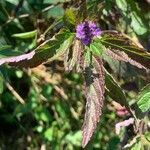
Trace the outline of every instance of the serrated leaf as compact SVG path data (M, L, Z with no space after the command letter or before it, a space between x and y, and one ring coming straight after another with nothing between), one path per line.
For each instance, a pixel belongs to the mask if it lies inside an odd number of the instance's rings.
M56 36L46 42L36 49L34 57L30 60L26 61L22 61L18 63L11 63L10 65L14 66L23 67L35 67L49 60L50 61L52 61L59 58L59 57L63 56L66 51L71 45L74 38L74 34L73 34L68 31L60 31Z
M104 73L102 60L99 58L97 58L93 57L93 69L88 62L86 62L85 75L84 73L85 79L85 87L86 105L86 110L83 127L82 132L83 139L82 142L82 146L85 147L89 141L95 130L98 122L99 122L99 118L102 113L103 102L104 98Z
M112 50L114 49L110 50L108 48L105 52L106 54L116 60L121 61L127 62L134 66L135 66L141 69L143 68L143 69L147 70L144 66L137 62L128 57L128 56L125 52L117 50Z
M110 67L114 72L115 73L119 74L121 77L125 75L127 73L126 70L127 72L127 67L125 63L121 63L118 61L107 55L105 51L104 52L102 55L103 60L108 63L108 64Z
M85 51L86 51L84 55L86 56L84 56L85 58L85 62L89 64L89 65L92 64L92 54L89 48L90 47L85 47Z
M126 97L124 93L121 88L112 76L105 70L105 79L106 91L109 96L115 101L122 105L122 106L126 106L128 109L128 104L126 100Z
M110 31L106 32L102 34L102 38L100 40L101 42L107 49L114 50L124 51L128 56L130 58L140 64L146 68L150 69L150 53L149 53L144 49L140 47L135 43L125 36L121 34L114 32L108 32Z
M150 108L150 84L149 84L143 88L140 93L138 97L138 101L137 104L139 108L140 108L142 112L145 112L149 110Z
M90 49L94 55L99 56L101 56L103 51L102 45L99 41L99 44L98 42L94 42L90 44Z
M37 30L32 31L23 33L21 33L13 34L12 37L23 39L26 39L35 37L37 34Z
M75 65L76 65L76 68L78 72L81 68L80 63L82 58L81 57L83 56L81 56L83 49L82 50L82 45L80 41L76 39L74 42L74 44L72 50L72 51L70 50L68 48L68 52L65 54L64 61L65 70L70 71L72 70ZM72 53L70 57L70 52L71 51L71 52Z
M35 54L35 51L33 51L29 53L16 56L13 56L4 58L0 58L0 65L4 64L5 63L12 63L15 62L13 63L18 62L25 60L29 60L32 59Z
M65 40L64 41L56 51L56 53L52 58L48 59L52 61L58 58L63 55L64 55L64 54L66 51L71 45L73 41L74 37L73 33L72 36L70 33L70 36Z

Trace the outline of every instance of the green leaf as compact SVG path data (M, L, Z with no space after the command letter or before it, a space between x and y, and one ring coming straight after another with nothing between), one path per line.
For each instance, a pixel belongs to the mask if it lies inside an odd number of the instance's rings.
M37 34L37 30L32 31L23 33L21 33L13 34L12 37L23 39L26 39L35 37Z
M81 145L82 134L81 131L77 131L77 132L67 134L65 138L66 140L70 142L74 145L79 146Z
M126 97L122 89L121 88L112 76L105 70L105 78L106 92L113 100L119 103L123 106L126 106L128 109L128 104L126 100Z
M90 51L89 47L85 47L85 51L86 51L84 55L85 59L85 60L89 65L92 64L92 53Z
M131 149L132 150L141 150L142 146L142 145L141 141L139 141L133 145Z
M43 3L46 4L55 4L59 3L68 2L72 0L44 0Z
M110 67L114 72L115 73L119 74L121 76L127 75L127 72L129 75L130 77L130 73L128 73L127 70L127 65L126 67L125 63L121 63L118 61L107 55L105 54L107 53L103 53L102 56L103 60L107 62Z
M54 131L53 127L49 128L44 132L44 137L50 141L54 140L53 139L53 129Z
M19 0L5 0L8 2L12 4L17 5L19 2Z
M73 41L74 37L74 34L68 31L64 30L62 31L61 31L55 36L56 37L49 40L40 47L35 51L35 54L32 59L31 59L27 61L21 61L18 63L14 63L16 62L9 64L13 66L24 67L34 67L49 60L50 61L52 61L59 58L59 57L63 56L66 51L71 45Z
M119 146L120 141L119 137L115 136L111 138L110 137L110 141L109 139L107 150L114 150L118 149L118 144Z
M123 11L127 11L128 7L128 5L126 1L127 0L116 0L116 3L120 10L121 9Z
M75 9L71 8L70 8L66 10L65 13L64 17L64 21L67 27L69 26L74 27L76 23L76 13Z
M148 53L145 49L141 48L135 43L132 40L125 36L116 32L111 32L107 31L109 32L105 32L102 34L102 38L99 39L102 44L107 48L110 50L113 49L111 50L115 50L124 51L128 56L128 57L144 66L146 68L150 69L150 53Z
M138 34L138 35L142 35L146 33L147 32L147 28L146 27L143 23L141 17L140 17L134 12L132 12L131 15L131 27L133 28L134 32Z
M63 16L64 15L64 11L63 7L59 6L54 6L56 7L53 7L44 13L45 17L50 18L51 17L58 18Z
M146 139L146 140L150 142L150 132L146 132L148 133L144 133L146 134L144 135Z
M73 41L74 37L74 34L70 34L70 35L65 41L62 36L62 39L61 36L58 36L57 39L60 40L64 40L64 41L56 51L56 53L52 58L48 59L51 60L51 61L56 59L63 55L66 51L71 45Z
M85 62L85 69L84 73L85 83L85 87L86 105L86 109L83 126L82 129L82 135L83 137L82 142L82 146L83 148L87 145L91 138L93 134L100 119L100 115L102 114L102 110L104 98L104 88L105 90L104 83L104 69L102 59L97 57L93 57L93 66L88 64L88 62Z
M0 58L4 58L12 56L17 56L22 54L24 54L19 51L14 51L10 45L3 45L1 46L0 47Z
M150 84L149 84L143 88L140 93L138 97L138 101L137 104L139 108L140 108L142 112L145 112L150 109Z
M126 19L129 19L127 20L131 21L130 25L134 32L139 35L143 35L148 32L148 25L143 14L141 8L140 10L137 4L137 3L132 0L116 0L116 4L118 8L122 11L122 13Z
M36 112L34 113L36 120L41 121L47 122L51 121L51 116L48 110L48 109L42 107L38 107L36 110Z
M56 102L58 103L55 103L55 106L56 110L60 116L61 118L66 119L67 118L69 113L67 112L68 110L67 106L65 109L65 107L66 105L60 102Z
M80 41L76 39L75 38L73 46L71 50L69 48L67 51L64 56L64 66L66 71L71 71L74 67L76 64L76 68L77 72L81 71L81 65L83 61L82 58L82 53L83 49Z
M9 45L2 45L0 48L0 52L2 50L6 50L11 48L13 46Z
M103 51L102 44L99 42L95 42L90 44L90 49L93 53L93 54L97 56L101 56Z

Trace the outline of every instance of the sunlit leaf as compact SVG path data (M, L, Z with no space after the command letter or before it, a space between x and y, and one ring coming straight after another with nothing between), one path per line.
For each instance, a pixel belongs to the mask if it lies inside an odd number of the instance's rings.
M141 48L135 44L135 43L125 36L115 32L111 33L112 32L105 32L107 33L103 33L102 38L100 40L103 45L108 49L113 50L117 50L124 51L128 56L130 58L140 64L146 68L150 69L150 53L148 53L145 49Z
M51 128L49 128L44 132L44 136L48 141L52 141L53 137L53 130L54 130L52 126Z
M150 143L150 132L146 132L148 133L144 133L146 134L144 135L148 142L149 141Z
M150 84L149 84L143 88L140 93L138 97L138 101L137 104L139 108L140 108L142 112L145 112L150 109Z
M126 19L128 19L130 21L130 25L134 32L139 35L143 35L148 32L148 25L144 18L144 16L142 12L142 10L140 10L136 2L132 0L116 0L116 4L118 8L122 11L122 13Z
M132 146L131 150L141 150L142 149L142 145L141 141L138 141Z
M134 66L138 67L138 68L147 70L145 67L136 61L135 61L128 57L128 56L125 52L117 50L111 50L107 49L105 52L106 54L116 60L121 61L127 62Z
M24 60L28 60L32 59L35 54L35 51L33 51L29 53L16 56L13 56L5 58L0 58L0 65L5 64L3 63L8 63L19 62Z
M61 46L57 49L56 50L56 54L51 58L48 59L51 60L51 61L57 59L61 56L63 56L66 51L67 50L68 50L72 43L74 38L74 34L70 34L68 38L65 39L65 36L64 39L60 39L61 40L65 40L61 42L63 43L58 46ZM58 39L59 40L59 36L57 37Z
M127 6L128 8L127 1L125 0L116 0L116 3L119 8L123 11L127 11Z
M51 119L51 117L48 110L46 108L38 107L35 113L35 116L37 120L40 120L45 122L49 122Z
M103 51L103 48L101 43L99 42L100 43L96 42L94 42L90 44L90 49L94 55L99 56L101 56Z
M83 127L82 134L83 135L82 146L85 147L89 141L95 130L98 122L99 122L99 118L102 113L103 102L104 98L104 73L102 60L98 58L94 58L93 56L93 68L87 64L87 66L85 69L85 87L86 105L86 110Z
M35 55L34 56L31 60L27 61L22 61L18 63L11 63L11 65L21 67L35 67L49 60L50 61L57 59L62 56L63 56L66 51L71 45L74 38L74 34L71 33L67 31L62 31L53 38L51 39L47 42L43 44L35 51Z
M72 143L73 145L80 146L81 144L81 131L79 131L72 133L71 131L71 133L66 135L65 139Z
M23 33L21 33L13 34L12 37L23 39L26 39L35 37L37 34L37 30L32 31Z
M72 51L69 49L67 53L65 54L64 61L65 70L70 71L71 71L76 64L77 67L78 72L80 69L80 63L82 60L81 61L82 57L81 59L82 50L83 52L82 46L80 41L76 39L74 42L74 44L72 48ZM70 54L70 53L72 53L71 57Z
M76 13L78 13L74 10L76 9L70 8L65 11L64 20L65 24L68 26L74 27L76 23Z
M87 48L86 46L85 51L86 51L84 55L85 59L85 62L91 65L92 63L92 54L88 46ZM83 65L86 66L86 64ZM85 67L84 66L84 68L85 68Z
M46 4L46 3L49 4L57 4L58 3L69 2L71 0L44 0L43 3Z

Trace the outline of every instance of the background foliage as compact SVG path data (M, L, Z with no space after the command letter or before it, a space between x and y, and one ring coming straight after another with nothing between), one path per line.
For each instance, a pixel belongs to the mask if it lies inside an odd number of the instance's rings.
M61 58L32 69L22 69L11 67L6 64L0 67L0 148L9 150L36 149L81 149L81 133L80 129L82 125L85 109L85 99L83 93L83 80L82 76L74 71L66 74ZM27 53L35 48L42 43L55 35L63 27L67 27L74 32L77 18L74 15L85 8L80 7L80 0L0 0L0 58ZM114 77L118 85L112 82L113 78L108 74L105 78L109 78L106 83L110 88L112 93L118 88L117 95L109 95L106 91L103 113L94 136L86 149L93 149L112 150L121 149L121 145L130 144L128 149L148 149L150 144L150 133L149 135L150 126L141 129L141 134L134 134L131 126L122 130L119 136L115 133L115 124L129 118L129 115L118 116L118 108L113 100L117 100L121 103L124 98L121 91L123 90L126 96L127 101L130 106L139 108L143 113L136 115L147 125L149 121L150 89L149 83L150 79L149 73L122 62L119 62L105 56L105 67ZM150 48L150 5L149 1L127 0L87 0L88 18L97 22L102 30L117 30L127 35L140 46L142 45L148 52ZM44 45L45 47L39 50L36 59L32 65L40 63L40 57L46 60L55 53L51 50L57 50L57 46L63 43L64 39L68 39L69 35L65 31L65 35L58 36L56 41L52 41L49 45ZM122 141L127 131L130 135L127 141ZM47 56L46 50L50 51L49 56ZM72 40L71 37L68 42ZM121 89L117 87L120 85ZM143 57L143 62L145 61Z

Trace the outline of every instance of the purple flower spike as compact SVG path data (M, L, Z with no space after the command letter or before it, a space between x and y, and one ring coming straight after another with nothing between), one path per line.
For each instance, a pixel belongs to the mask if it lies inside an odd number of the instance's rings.
M98 28L96 24L90 21L86 21L84 22L79 24L76 29L76 37L81 40L81 42L85 45L89 45L91 42L93 38L93 37L98 36L101 34L101 30Z

